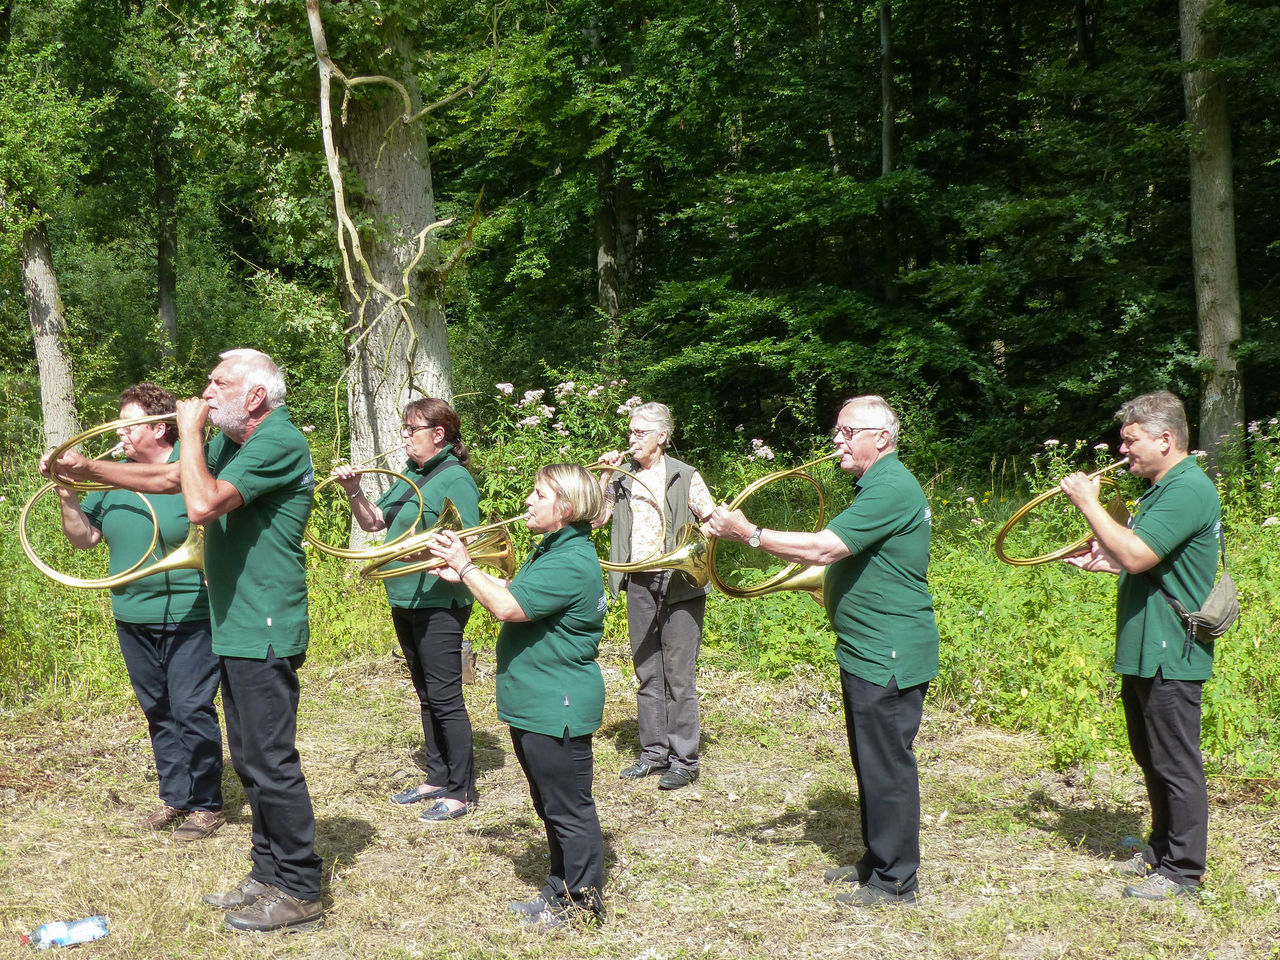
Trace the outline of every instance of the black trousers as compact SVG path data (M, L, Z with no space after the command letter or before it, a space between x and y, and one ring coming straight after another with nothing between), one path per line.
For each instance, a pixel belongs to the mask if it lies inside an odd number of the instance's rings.
M472 729L463 696L461 653L464 629L472 610L470 604L454 608L392 608L393 624L408 666L419 702L425 749L427 783L445 787L445 797L469 803L477 799Z
M1207 787L1200 745L1202 681L1165 680L1159 671L1154 678L1142 678L1128 675L1122 676L1121 693L1132 754L1143 773L1152 813L1152 826L1144 857L1157 871L1177 883L1198 886L1206 867L1208 827Z
M219 687L219 658L212 652L209 620L178 624L139 624L116 621L118 641L132 687L146 719L159 781L160 801L176 809L218 811L222 809L222 735L214 701Z
M244 787L252 814L252 866L250 876L305 901L319 899L321 890L321 862L314 852L315 822L311 800L296 747L296 727L299 692L297 672L305 660L305 653L281 660L269 647L266 660L221 657L222 690L228 743L232 764Z
M863 839L867 849L860 863L870 871L869 885L897 894L911 893L918 889L920 801L918 771L913 746L920 724L928 682L900 690L895 679L882 687L841 670L841 681L850 753L858 785Z
M604 859L602 832L592 794L593 766L591 735L558 738L511 727L510 733L515 754L528 780L534 809L545 824L550 854L550 870L540 894L549 903L571 904L599 915L603 913Z

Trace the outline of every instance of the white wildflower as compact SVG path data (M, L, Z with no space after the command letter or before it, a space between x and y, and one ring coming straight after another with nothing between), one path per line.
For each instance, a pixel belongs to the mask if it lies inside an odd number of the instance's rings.
M1270 527L1280 525L1280 518L1272 516L1265 519L1262 523L1262 527Z
M639 406L643 402L639 396L632 396L617 408L617 413L621 415L629 415L635 407Z
M975 505L976 501L975 497L970 496L965 499L965 503L971 505Z
M514 390L514 384L507 382L495 383L496 388L502 395L511 395Z
M1108 443L1104 442L1095 444L1093 449L1096 451L1103 452L1108 451L1110 447Z
M306 433L310 433L315 430L315 426L310 424L301 427L301 432Z
M521 428L531 428L536 427L542 422L542 418L533 414L518 421L517 426Z
M1050 449L1054 448L1060 445L1060 441L1057 439L1048 439L1043 442L1043 446Z
M554 389L554 395L558 400L566 396L574 394L576 390L576 385L574 381L568 381L556 385Z

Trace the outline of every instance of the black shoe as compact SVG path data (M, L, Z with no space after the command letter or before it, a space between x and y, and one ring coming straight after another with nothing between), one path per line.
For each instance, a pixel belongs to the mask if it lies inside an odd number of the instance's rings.
M863 884L853 889L835 894L834 901L843 906L859 907L863 908L872 907L914 904L918 897L917 892L895 893L867 884Z
M273 888L268 885L260 882L247 875L235 888L230 891L222 893L212 893L203 895L202 900L206 904L224 910L237 910L250 905Z
M685 787L698 779L700 772L696 769L681 768L668 770L659 780L659 788L665 790L673 790Z
M324 911L320 900L301 900L269 885L267 891L249 905L226 915L224 924L228 929L238 932L267 932L289 928L313 927L321 923Z
M669 769L668 765L654 763L641 759L620 771L619 778L626 780L635 780L642 779L648 776L663 773Z
M407 788L391 796L391 802L401 805L406 805L428 800L438 799L444 796L446 791L444 787L435 787L428 784L420 784L420 785Z
M458 819L466 816L474 809L474 804L464 803L461 807L451 808L443 801L439 801L422 812L419 817L420 821L436 822Z
M864 884L868 882L872 873L871 869L859 862L854 864L827 869L822 876L826 883L843 883Z

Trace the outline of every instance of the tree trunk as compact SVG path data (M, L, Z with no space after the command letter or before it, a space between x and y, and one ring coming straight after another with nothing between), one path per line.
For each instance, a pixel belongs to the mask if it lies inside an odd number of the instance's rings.
M888 0L881 0L878 11L881 52L882 125L881 132L882 162L882 177L893 173L896 167L896 113L890 9ZM898 242L896 215L891 198L886 197L881 204L884 301L891 303L897 300Z
M1208 453L1211 467L1216 466L1225 445L1240 432L1244 420L1242 383L1233 350L1242 336L1234 225L1232 151L1225 79L1209 70L1189 69L1183 75L1184 98L1192 139L1190 150L1190 196L1192 248L1200 353L1204 368L1201 386L1199 446ZM1181 50L1184 63L1207 60L1219 56L1219 36L1200 28L1209 0L1180 0Z
M351 102L338 136L340 150L365 186L359 206L365 226L361 231L363 253L373 278L386 290L368 282L357 270L353 287L343 287L343 303L348 315L348 394L350 421L350 453L353 464L400 448L400 410L416 396L433 396L452 402L453 388L447 329L439 290L432 285L437 259L434 240L427 233L423 256L417 265L427 273L413 295L406 299L402 275L418 252L417 236L434 222L434 201L426 139L418 125L395 124L402 111L395 96L367 96ZM384 136L395 125L391 144Z
M171 161L166 146L157 132L155 136L154 159L155 193L157 210L156 255L157 297L157 326L158 348L162 366L170 366L176 362L178 338L176 276L177 218L174 179Z
M433 190L426 138L419 123L402 122L422 107L404 36L390 35L385 46L399 89L383 81L360 84L342 110L341 125L335 130L331 98L333 78L344 79L330 58L317 0L307 0L308 18L319 66L321 130L333 189L344 272L341 296L347 315L347 385L351 463L358 465L389 458L393 468L403 462L399 411L416 396L432 396L453 402L452 374L436 247L430 228L435 224ZM361 182L360 200L348 206L342 159ZM369 478L380 493L387 486L386 476L377 473ZM361 539L353 523L353 541Z
M621 296L618 263L617 223L612 152L607 150L599 159L597 197L594 227L596 255L597 291L597 306L607 319L607 349L611 359L616 361L621 339L617 320L621 311Z
M20 245L25 297L32 329L40 382L45 442L50 447L57 446L80 430L75 408L73 373L64 344L66 331L65 314L46 230L42 222L25 228ZM0 191L0 203L6 202Z

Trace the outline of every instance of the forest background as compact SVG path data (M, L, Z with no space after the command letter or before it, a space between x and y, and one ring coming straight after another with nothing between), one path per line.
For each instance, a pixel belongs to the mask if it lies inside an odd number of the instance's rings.
M1203 442L1225 502L1246 615L1221 646L1218 678L1206 689L1206 748L1220 773L1270 783L1280 682L1267 645L1276 635L1275 589L1280 343L1271 297L1277 276L1280 133L1275 124L1280 16L1266 2L1195 3L1194 32L1213 41L1197 59L1186 56L1186 15L1158 2L841 3L785 0L509 3L408 0L327 4L297 0L3 0L0 4L0 545L7 587L0 603L0 702L11 705L122 681L101 596L53 590L24 563L14 536L18 509L35 488L34 462L52 434L112 418L120 388L146 378L195 394L223 348L263 348L288 369L292 415L308 432L320 472L338 457L394 447L395 411L408 390L454 397L491 510L509 517L538 462L588 457L622 444L630 397L664 400L677 416L677 448L726 497L752 475L817 450L843 396L878 391L905 411L904 458L928 486L937 519L932 576L944 638L940 701L1008 728L1053 731L1058 763L1124 755L1110 656L1112 584L1059 569L1008 570L991 556L991 530L1023 498L1071 466L1114 459L1116 406L1138 392L1167 387L1185 398L1194 425L1211 405L1232 410L1232 429ZM766 675L830 661L828 634L807 598L781 595L749 604L713 600L706 640ZM1213 135L1188 109L1187 76L1210 76L1226 127L1228 235L1207 246L1234 249L1215 299L1238 302L1225 353L1206 341L1205 275L1197 242L1193 169ZM342 566L316 558L312 597L321 659L383 648L378 592L360 587ZM491 639L491 624L473 619L477 643Z

